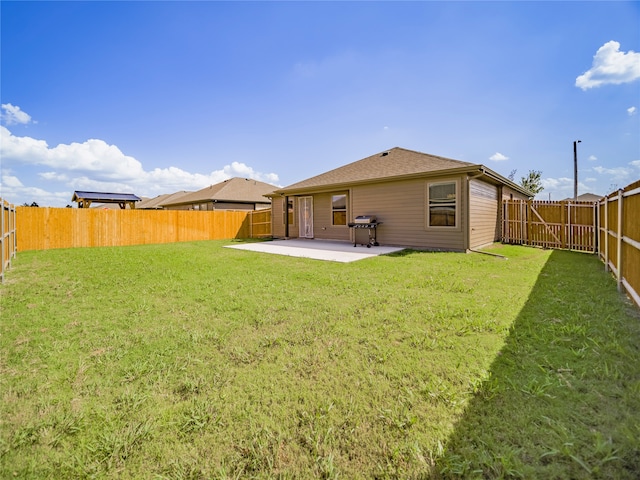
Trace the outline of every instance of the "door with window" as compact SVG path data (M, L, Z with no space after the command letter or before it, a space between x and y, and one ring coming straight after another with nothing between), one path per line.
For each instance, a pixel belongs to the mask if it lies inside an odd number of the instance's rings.
M313 231L313 197L310 196L306 197L299 197L299 237L304 238L314 238Z

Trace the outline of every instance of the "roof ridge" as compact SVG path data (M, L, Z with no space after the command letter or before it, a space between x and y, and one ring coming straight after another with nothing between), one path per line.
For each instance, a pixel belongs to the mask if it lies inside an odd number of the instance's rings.
M411 149L409 149L402 147L394 147L394 149L402 150L404 151L427 156L431 157L445 160L450 161L461 162L470 164L474 164L473 162L469 162L462 160L455 159L450 157L446 157L439 155L426 153Z
M349 163L290 185L278 190L278 192L292 188L305 188L334 185L340 185L358 182L380 181L420 174L426 174L441 171L472 167L474 163L439 156L400 147L394 147Z
M230 202L258 202L262 200L265 194L277 189L278 187L259 180L242 177L231 177L217 183L206 186L198 190L178 198L173 201L163 202L160 204L165 206L170 205L187 204L197 202L221 201Z

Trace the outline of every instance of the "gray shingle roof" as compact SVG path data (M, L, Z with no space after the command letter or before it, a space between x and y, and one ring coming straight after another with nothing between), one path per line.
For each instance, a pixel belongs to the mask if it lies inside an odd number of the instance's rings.
M379 180L387 180L393 178L440 171L472 167L477 164L450 159L396 147L387 151L379 153L293 184L277 191L278 193L283 192L328 186Z
M265 195L272 192L278 188L277 186L250 179L235 177L213 185L209 186L195 192L189 193L176 199L161 202L161 206L177 205L211 201L245 203L269 203L269 199L265 198Z
M589 193L585 193L583 194L582 194L577 197L577 201L583 201L594 202L598 201L604 197L596 194ZM573 201L573 197L569 198L566 198L562 200L564 201Z
M137 206L138 209L162 209L161 205L164 203L170 203L177 200L182 197L193 192L187 191L180 191L175 193L167 194L163 194L153 198L149 199L143 199Z

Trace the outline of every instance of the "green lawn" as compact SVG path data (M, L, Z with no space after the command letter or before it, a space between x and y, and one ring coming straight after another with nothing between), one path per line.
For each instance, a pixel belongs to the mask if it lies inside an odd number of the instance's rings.
M636 479L640 466L640 314L616 291L615 283L594 255L498 245L492 250L509 258L477 254L406 252L343 264L221 248L230 242L195 242L166 245L20 252L0 289L0 478L152 478L159 479L240 478L589 478Z

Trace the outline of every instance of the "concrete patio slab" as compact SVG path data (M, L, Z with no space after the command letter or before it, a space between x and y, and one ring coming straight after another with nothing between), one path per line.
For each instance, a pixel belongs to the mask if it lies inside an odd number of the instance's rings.
M400 247L374 246L369 248L359 245L355 248L352 243L310 239L291 239L289 240L279 240L233 245L227 245L228 248L281 255L347 263L384 254L387 254L404 250Z

